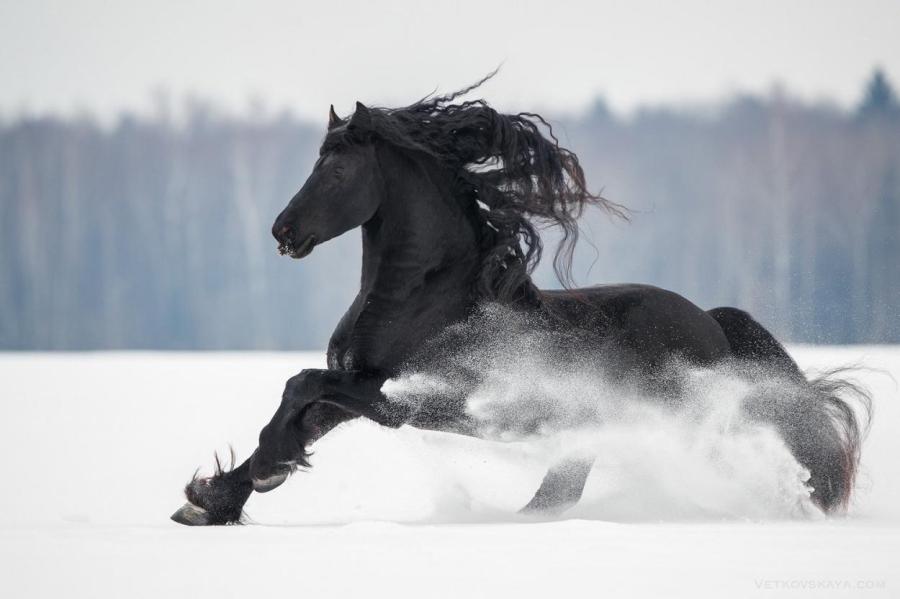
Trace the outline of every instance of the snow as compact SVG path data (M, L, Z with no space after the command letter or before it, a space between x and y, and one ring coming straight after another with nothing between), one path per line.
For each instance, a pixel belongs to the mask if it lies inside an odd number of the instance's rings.
M859 489L848 517L821 518L750 509L761 502L734 499L734 486L679 468L685 459L654 455L654 442L636 443L621 429L600 445L608 450L589 480L584 503L562 519L541 521L515 515L539 484L549 458L532 444L491 442L409 429L388 430L360 420L346 425L316 445L312 471L297 474L276 492L252 496L246 508L254 525L201 529L177 526L167 516L184 502L180 490L198 465L210 469L213 449L223 453L232 442L240 460L251 452L259 429L276 408L285 379L303 368L323 365L319 353L156 353L0 354L0 464L7 480L0 495L0 596L56 597L345 596L355 593L373 597L688 596L692 597L825 596L899 596L900 584L900 479L895 461L900 454L900 347L800 347L791 348L801 366L818 368L859 363L872 369L859 375L875 395L875 423L864 449ZM674 498L698 504L700 488L714 509L665 509ZM631 461L613 459L624 446L638 449ZM678 495L678 481L695 492Z

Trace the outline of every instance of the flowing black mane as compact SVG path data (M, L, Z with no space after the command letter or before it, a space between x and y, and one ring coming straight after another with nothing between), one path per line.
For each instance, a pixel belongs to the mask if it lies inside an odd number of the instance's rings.
M452 101L478 87L494 74L471 86L443 96L430 96L404 108L370 108L372 126L362 133L348 127L336 127L326 138L321 150L325 152L339 144L360 141L356 136L374 136L398 147L425 153L436 158L455 174L459 201L481 208L484 218L480 233L482 266L475 292L482 298L512 301L537 294L529 276L540 260L543 248L537 227L558 225L563 233L554 258L554 269L560 282L569 288L572 284L571 269L572 254L579 235L577 220L587 206L594 205L616 216L625 216L623 208L587 190L583 171L575 154L559 145L550 125L539 115L532 113L500 114L481 99L456 103ZM546 128L547 138L540 130Z

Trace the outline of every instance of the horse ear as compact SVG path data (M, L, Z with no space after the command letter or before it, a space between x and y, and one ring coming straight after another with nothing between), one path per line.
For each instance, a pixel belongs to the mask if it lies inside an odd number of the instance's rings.
M356 105L356 109L353 115L352 115L348 124L348 128L363 130L367 130L371 128L371 114L369 109L361 103L357 101Z
M331 129L341 123L341 119L336 113L332 104L329 110L328 129Z

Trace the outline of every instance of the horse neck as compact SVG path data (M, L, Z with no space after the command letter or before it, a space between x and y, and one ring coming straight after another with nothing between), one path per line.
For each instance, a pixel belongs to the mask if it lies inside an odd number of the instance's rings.
M478 271L479 257L478 238L472 216L453 194L452 177L431 159L394 151L380 152L381 169L385 191L381 206L372 219L363 226L363 263L361 292L380 302L427 302L434 301L459 303L463 297L468 301ZM451 290L453 297L446 297Z

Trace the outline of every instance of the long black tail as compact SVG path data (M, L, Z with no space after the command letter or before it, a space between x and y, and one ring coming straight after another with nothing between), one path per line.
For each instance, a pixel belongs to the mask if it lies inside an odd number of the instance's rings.
M751 417L774 425L798 461L810 471L809 485L813 488L812 499L827 513L847 508L852 493L860 456L861 444L870 420L871 398L866 390L846 377L849 369L838 369L807 379L780 343L760 324L744 311L723 306L707 312L719 323L731 346L733 357L740 363L747 366L757 380L756 391L745 403L745 408Z

